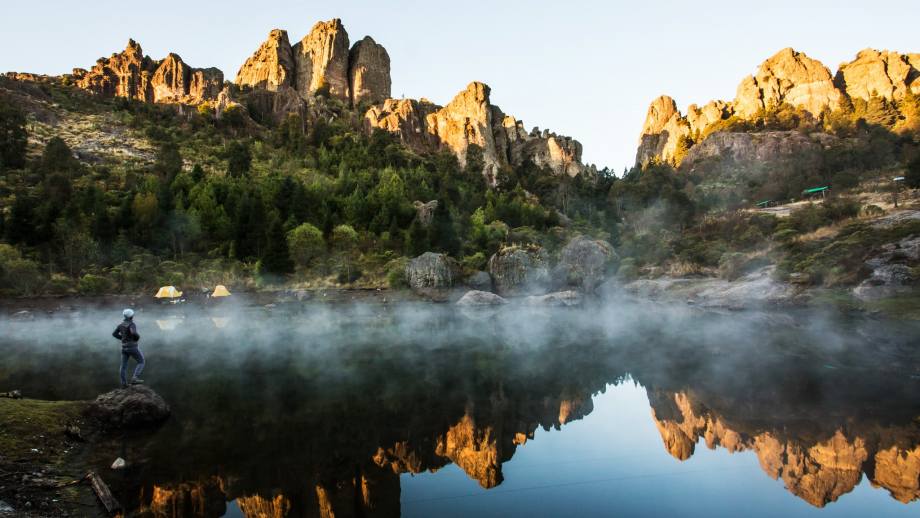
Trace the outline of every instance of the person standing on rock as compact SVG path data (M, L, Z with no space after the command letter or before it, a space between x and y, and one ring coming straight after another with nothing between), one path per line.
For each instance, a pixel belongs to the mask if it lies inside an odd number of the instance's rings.
M137 362L130 385L142 384L144 381L139 378L145 366L145 359L139 348L138 342L140 338L133 320L134 312L132 309L124 309L123 314L124 320L118 325L112 335L121 341L122 353L120 372L121 385L123 388L128 386L126 375L129 360L132 358Z

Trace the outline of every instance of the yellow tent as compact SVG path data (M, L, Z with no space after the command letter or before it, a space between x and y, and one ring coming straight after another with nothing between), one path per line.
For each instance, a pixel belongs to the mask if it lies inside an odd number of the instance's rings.
M231 294L224 285L217 285L210 297L226 297L231 295Z
M182 292L177 290L174 286L164 286L159 289L155 296L157 298L177 298L182 296Z

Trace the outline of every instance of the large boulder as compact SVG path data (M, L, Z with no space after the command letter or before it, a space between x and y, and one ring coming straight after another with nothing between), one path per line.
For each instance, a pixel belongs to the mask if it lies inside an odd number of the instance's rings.
M503 296L536 294L545 290L549 282L548 258L544 248L537 246L521 246L515 245L502 248L490 258L488 266L497 292Z
M459 274L459 266L454 259L445 254L429 252L425 253L411 260L406 268L406 275L409 286L415 291L425 293L434 290L446 290L453 286Z
M554 281L557 285L577 287L592 292L604 279L608 263L615 257L614 249L608 242L601 240L595 240L585 236L578 236L571 240L561 251L559 261L553 272Z
M95 419L108 428L135 428L153 425L162 422L170 416L170 408L163 398L147 386L141 385L135 385L125 388L114 390L99 396L90 404L86 411L88 417Z
M464 306L487 306L507 304L508 302L505 298L490 292L475 290L470 290L457 302L457 305Z

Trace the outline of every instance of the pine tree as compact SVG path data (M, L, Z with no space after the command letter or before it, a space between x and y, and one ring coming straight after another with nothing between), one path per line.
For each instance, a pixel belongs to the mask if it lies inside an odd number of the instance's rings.
M261 259L262 271L274 274L284 274L293 272L293 262L290 256L287 239L280 217L273 218L266 235L266 241L265 252Z

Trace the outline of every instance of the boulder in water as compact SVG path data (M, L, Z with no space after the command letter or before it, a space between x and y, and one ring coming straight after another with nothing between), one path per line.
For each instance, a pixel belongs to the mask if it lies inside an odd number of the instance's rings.
M553 278L556 285L576 287L588 291L592 291L603 282L608 264L615 256L614 248L606 241L591 239L585 236L576 236L561 251L559 261L553 271Z
M502 248L489 259L489 271L498 294L505 296L514 295L525 295L543 292L548 284L549 275L547 254L543 248L535 245L515 245Z
M507 300L500 296L490 292L475 290L469 290L457 303L458 305L465 306L487 306L507 304Z
M135 385L124 388L114 390L99 396L90 404L86 411L88 417L95 419L108 428L137 428L157 424L168 418L171 411L166 401L150 388L142 385Z
M582 304L582 296L579 292L572 290L550 293L545 295L531 296L525 298L524 303L531 306L564 307L576 306Z

